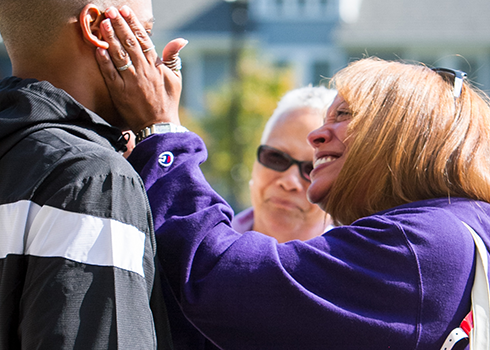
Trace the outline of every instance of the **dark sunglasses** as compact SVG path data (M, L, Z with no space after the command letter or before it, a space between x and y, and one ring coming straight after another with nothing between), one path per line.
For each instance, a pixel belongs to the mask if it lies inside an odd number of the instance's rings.
M442 68L436 67L431 69L442 77L446 82L450 83L453 87L453 95L455 99L461 95L463 84L463 80L468 74L462 71L446 68Z
M290 168L294 164L298 165L301 177L308 181L311 181L309 175L313 168L313 161L299 161L293 158L286 153L272 147L264 145L259 145L257 152L257 159L259 163L268 168L279 172L283 172Z

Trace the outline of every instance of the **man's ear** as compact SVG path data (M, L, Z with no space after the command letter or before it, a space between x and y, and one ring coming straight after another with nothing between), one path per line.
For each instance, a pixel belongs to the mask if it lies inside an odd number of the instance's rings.
M108 49L109 45L107 42L103 41L100 26L101 22L105 19L104 15L95 4L87 4L81 11L79 20L82 32L85 39L96 47L99 47L104 49Z

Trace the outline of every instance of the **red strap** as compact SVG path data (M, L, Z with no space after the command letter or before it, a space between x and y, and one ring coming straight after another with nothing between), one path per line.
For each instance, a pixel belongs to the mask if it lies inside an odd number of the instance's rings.
M463 320L460 325L460 327L454 328L451 332L447 337L443 345L442 344L441 350L451 350L455 349L457 345L459 350L461 346L467 346L469 339L469 335L473 327L473 314L471 310Z
M474 326L473 323L473 314L471 310L463 320L460 326L465 332L468 336L469 335Z

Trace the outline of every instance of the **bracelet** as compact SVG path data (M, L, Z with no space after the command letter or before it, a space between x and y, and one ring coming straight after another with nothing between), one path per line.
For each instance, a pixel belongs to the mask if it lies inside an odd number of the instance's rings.
M157 123L143 129L136 134L136 145L140 142L151 135L155 134L172 133L182 133L190 131L182 126L171 123Z

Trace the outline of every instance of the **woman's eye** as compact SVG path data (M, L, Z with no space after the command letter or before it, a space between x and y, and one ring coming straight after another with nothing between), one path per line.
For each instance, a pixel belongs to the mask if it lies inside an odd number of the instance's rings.
M352 116L350 111L340 110L337 111L336 119L337 121L341 121L346 120L351 118Z

